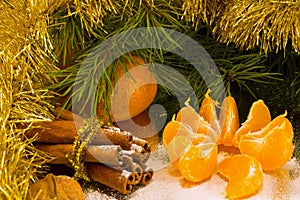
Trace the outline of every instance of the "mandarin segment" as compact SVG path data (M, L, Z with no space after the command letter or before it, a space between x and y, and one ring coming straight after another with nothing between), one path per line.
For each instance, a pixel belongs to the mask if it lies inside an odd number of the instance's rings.
M165 126L162 137L163 145L166 147L170 161L175 168L177 168L178 162L180 157L185 150L192 143L193 135L193 131L189 125L184 123L173 120L172 120Z
M292 125L290 121L286 118L287 113L285 112L284 114L280 115L275 118L266 126L264 131L260 132L263 134L259 137L262 137L266 135L268 133L274 128L276 127L280 127L284 128L287 132L288 135L292 138L293 138L294 134Z
M233 97L229 96L227 96L222 103L219 119L220 120L221 134L219 139L218 144L223 144L226 146L233 146L232 140L234 136L240 125L239 120L239 116L237 106L235 101Z
M197 133L201 133L205 134L210 126L210 124L206 121L190 106L186 106L182 108L181 108L176 117L176 121L182 122L190 125L194 132Z
M261 165L258 160L254 157L248 155L240 154L241 155L236 155L225 158L217 167L217 171L228 180L228 184L226 188L226 196L230 199L239 199L243 198L248 197L258 192L262 186L263 180L263 174Z
M278 169L284 165L285 163L289 161L293 153L294 148L293 145L293 140L290 136L287 130L285 130L285 123L279 127L277 126L270 131L266 133L260 135L264 135L264 137L257 137L253 134L247 134L242 136L239 144L239 148L242 154L246 154L251 155L257 158L261 163L264 170L274 170Z
M217 116L216 107L216 102L209 96L210 92L210 90L209 89L206 93L204 98L201 104L199 113L204 119L206 121L211 124L212 128L216 130L218 132L220 132L220 126L219 121Z
M192 129L194 133L208 135L214 142L217 140L219 136L219 132L212 128L211 124L204 120L204 118L199 115L191 106L186 106L182 108L181 108L176 117L176 121L182 122L188 124Z
M179 135L180 136L175 136L170 143L166 147L169 158L170 161L175 168L178 169L179 160L184 153L189 147L192 143L192 137Z
M194 182L200 182L212 176L213 172L214 172L217 159L218 150L217 149L217 145L213 143L212 143L204 149L197 145L191 145L187 150L182 156L179 161L179 170L184 178L187 180Z
M232 141L235 147L237 147L241 136L248 133L249 132L253 132L258 131L265 127L270 121L271 123L271 116L268 107L265 105L263 100L259 100L255 102L254 102L251 107L249 113L247 117L247 119L237 131Z
M162 135L163 145L166 147L172 140L175 136L184 136L188 137L188 135L192 134L192 130L190 126L187 124L182 123L174 120L173 120L169 122L168 123L165 127Z
M264 137L271 131L276 127L281 127L285 129L289 137L293 138L294 134L293 132L293 128L291 123L286 117L286 113L283 113L285 114L280 115L275 118L269 123L260 131L253 132L249 132L246 134L248 138L251 137L256 138L260 138ZM243 137L242 135L241 137Z

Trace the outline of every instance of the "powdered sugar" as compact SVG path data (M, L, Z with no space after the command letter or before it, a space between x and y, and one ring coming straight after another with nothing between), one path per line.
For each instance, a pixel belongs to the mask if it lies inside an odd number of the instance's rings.
M152 182L148 185L139 187L129 195L121 195L115 191L104 186L99 188L99 190L86 190L86 199L89 200L99 199L104 200L155 200L175 200L179 199L196 200L200 199L217 200L222 200L226 199L225 194L225 190L227 182L215 173L209 180L201 183L192 183L187 181L181 176L179 172L168 164L168 158L163 147L161 145L152 155L147 163L147 165L155 170ZM271 173L264 173L264 181L263 186L257 194L247 199L249 200L285 199L295 200L300 199L300 179L299 175L300 171L299 163L294 159L292 159L281 169ZM224 158L225 154L219 154L218 162Z

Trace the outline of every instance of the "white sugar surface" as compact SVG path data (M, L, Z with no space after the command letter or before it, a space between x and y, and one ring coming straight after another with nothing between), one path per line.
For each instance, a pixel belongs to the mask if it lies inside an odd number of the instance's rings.
M201 199L206 200L222 200L226 199L225 194L225 190L227 183L224 179L215 174L208 180L204 182L195 184L187 181L183 178L177 170L166 164L168 163L165 151L161 147L158 150L154 152L147 164L155 170L152 182L146 186L140 187L136 189L129 195L121 195L114 191L104 187L106 189L91 190L93 189L86 190L86 200L92 200L96 199L105 200L186 200L197 200ZM299 177L300 169L299 164L295 159L291 159L283 168L276 173L264 173L264 179L263 186L257 194L248 198L248 200L269 200L273 199L292 200L300 200L300 175ZM221 161L224 155L220 154L218 160Z

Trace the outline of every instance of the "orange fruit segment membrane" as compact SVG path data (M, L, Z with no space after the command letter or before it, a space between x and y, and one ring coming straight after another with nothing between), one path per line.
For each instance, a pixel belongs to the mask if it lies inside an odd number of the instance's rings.
M178 167L179 161L181 157L186 151L192 143L192 139L193 138L180 135L179 136L175 136L170 143L166 147L169 158L170 161L175 168L178 169Z
M183 136L187 137L193 133L193 131L189 125L184 123L179 122L174 120L168 122L164 129L162 136L163 145L166 147L172 140L175 136Z
M243 138L247 137L260 138L264 137L271 131L276 127L280 127L284 128L287 132L287 136L288 135L292 138L294 137L293 128L291 123L286 117L287 113L283 113L285 114L280 115L275 118L262 129L260 131L252 132L248 132L245 136L241 136L241 138L244 137Z
M204 98L201 104L199 113L204 119L206 121L211 124L211 127L218 132L220 132L220 126L216 110L216 102L208 95L210 94L210 90L209 89L206 93Z
M204 118L199 115L191 106L186 106L182 108L181 108L176 117L176 121L184 123L190 125L194 133L209 135L214 141L218 139L218 132L211 127L211 124L204 120Z
M176 117L176 121L182 122L190 125L193 130L195 133L200 132L205 134L207 131L207 126L210 126L210 124L201 117L193 108L189 106L185 106L178 112Z
M288 119L285 118L284 115L280 115L273 120L263 129L261 131L249 133L242 136L239 143L239 148L242 154L246 154L251 155L257 158L261 163L264 170L275 170L281 167L288 161L289 161L293 153L294 148L293 143L293 132L291 124Z
M225 158L218 166L217 169L218 173L219 173L228 180L228 184L226 188L226 196L230 199L239 199L248 197L253 195L257 193L262 186L263 182L263 173L261 165L255 157L243 154L239 154Z
M177 168L177 166L179 159L181 155L190 144L192 143L193 131L189 125L184 123L173 120L172 120L165 126L162 137L163 143L167 150L170 161L175 168Z
M247 119L237 131L234 136L233 140L232 141L235 147L237 147L241 136L248 133L249 132L253 132L258 131L265 127L270 121L271 123L271 116L268 107L265 105L263 100L259 100L255 102L254 102L251 107L249 113L247 117Z
M226 146L233 146L233 145L232 141L234 136L240 125L238 111L236 103L233 97L229 96L228 96L223 100L220 112L219 120L220 120L221 133L219 139L218 144L222 144Z
M204 143L200 142L199 144L193 144L189 146L189 147L181 157L179 161L178 167L183 177L187 180L194 182L200 182L211 177L215 169L217 158L218 151L217 149L217 145L214 143Z

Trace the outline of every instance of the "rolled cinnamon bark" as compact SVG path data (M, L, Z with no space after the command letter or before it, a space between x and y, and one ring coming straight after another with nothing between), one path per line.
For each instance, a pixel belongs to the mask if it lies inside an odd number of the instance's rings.
M83 162L90 162L101 163L114 167L119 167L120 169L125 167L130 168L133 164L134 163L130 163L130 160L126 159L126 163L120 153L122 150L120 146L116 145L99 145L97 146L88 146L86 151L83 157ZM73 145L71 144L43 144L39 143L35 145L37 149L38 149L48 154L53 157L53 160L49 163L54 164L67 164L69 163L68 159L65 155L72 153L73 149Z
M126 131L122 131L118 128L117 127L113 127L104 126L101 130L101 134L102 138L103 136L114 144L118 144L121 145L122 149L130 149L131 145L132 145L133 137L131 133ZM99 142L104 139L100 138L95 138L95 139L92 143L96 142L95 141L95 140ZM99 135L98 133L97 136Z
M121 193L125 194L129 194L132 190L135 179L135 175L134 172L130 172L125 170L121 171L111 168L99 163L86 163L87 168L87 172L89 175L93 180L112 188L115 189Z
M29 130L25 133L28 138L31 138L37 135L37 139L35 141L39 142L54 143L68 143L70 144L74 142L76 135L76 129L73 121L62 121L54 120L56 121L44 122L37 122L32 125L32 129ZM21 126L23 125L18 125Z
M145 140L137 137L135 136L133 136L133 140L132 143L142 147L143 148L145 152L150 150L147 149L150 149L150 145L149 147L148 141Z
M136 160L136 162L142 163L146 163L148 160L150 156L150 152L151 152L150 148L148 148L146 149L136 144L132 144L130 149L133 151L134 151L133 156L134 160Z
M36 142L53 143L59 144L60 143L70 144L73 143L77 134L77 130L73 121L56 120L49 122L39 122L35 123L33 128L26 132L26 137L31 138L37 135ZM118 128L110 127L103 127L97 132L91 144L102 144L109 145L113 144L120 145L124 149L129 149L132 143L133 137L130 132L122 131Z
M142 166L136 163L133 163L134 174L135 178L133 182L133 185L139 184L140 183L143 176L143 168L141 167Z
M140 184L145 185L149 184L151 181L154 173L153 169L149 168L147 169L146 169L142 176L140 183Z
M123 156L127 156L132 158L134 162L142 166L145 166L150 156L150 153L140 153L133 150L123 150L119 153Z
M84 118L68 110L64 109L60 107L57 107L56 109L55 107L54 114L56 116L60 119L73 121L75 117L76 118L79 120L82 120L83 123L84 119Z

